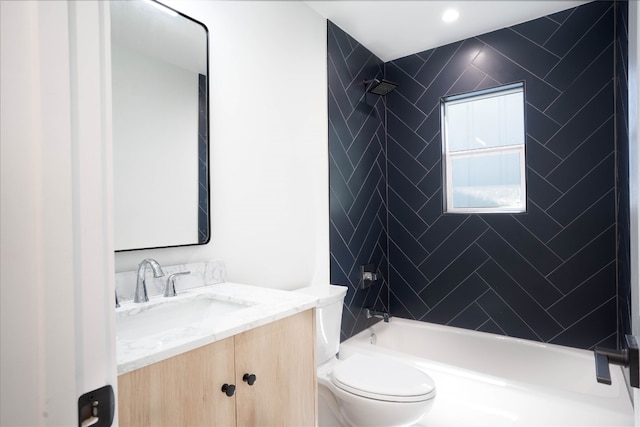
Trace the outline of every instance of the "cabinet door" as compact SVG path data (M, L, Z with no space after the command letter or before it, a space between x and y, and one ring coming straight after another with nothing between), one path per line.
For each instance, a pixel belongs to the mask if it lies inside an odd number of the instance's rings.
M236 376L237 394L236 398L238 426L316 426L317 401L316 396L315 334L315 308L306 311L246 332L236 336ZM244 374L256 374L256 380L253 386L243 381Z
M226 396L220 389L224 383L234 384L234 338L232 337L119 376L118 381L118 399L119 425L123 427L130 426L211 426L215 425L226 426L235 425L235 398Z

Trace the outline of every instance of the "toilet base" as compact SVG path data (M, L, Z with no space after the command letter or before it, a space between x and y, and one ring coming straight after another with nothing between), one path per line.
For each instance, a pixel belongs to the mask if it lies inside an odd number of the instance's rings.
M318 427L350 427L346 422L340 413L337 403L332 395L326 395L331 393L324 386L318 385Z
M318 367L318 421L320 427L329 427L377 426L383 426L387 427L412 425L420 421L430 409L434 402L434 398L416 402L395 402L376 400L359 396L343 390L332 383L330 376L332 370L340 361L334 359Z

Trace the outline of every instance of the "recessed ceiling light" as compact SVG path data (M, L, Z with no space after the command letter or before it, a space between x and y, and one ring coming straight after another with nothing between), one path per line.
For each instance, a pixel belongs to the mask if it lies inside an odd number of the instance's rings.
M457 20L459 16L459 12L457 10L453 9L447 9L442 16L442 20L447 23L456 21Z

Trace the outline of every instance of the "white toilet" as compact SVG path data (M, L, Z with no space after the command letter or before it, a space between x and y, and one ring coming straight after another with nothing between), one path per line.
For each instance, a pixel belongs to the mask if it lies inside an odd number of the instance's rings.
M341 425L345 427L374 426L404 426L414 424L427 413L432 406L436 391L434 381L421 370L399 361L360 354L356 354L344 360L337 359L340 340L340 329L344 297L347 287L332 285L328 287L316 287L304 288L297 291L313 295L319 298L316 314L317 342L316 355L318 367L319 427Z

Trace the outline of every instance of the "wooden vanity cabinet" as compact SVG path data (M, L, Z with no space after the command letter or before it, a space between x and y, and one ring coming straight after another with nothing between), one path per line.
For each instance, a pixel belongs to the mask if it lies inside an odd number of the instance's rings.
M278 425L301 426L312 426L316 424L317 404L316 400L317 380L315 357L315 308L267 325L250 330L235 337L235 359L237 394L236 413L238 426L271 426ZM252 387L242 380L245 373L256 375L256 382Z
M311 309L234 336L119 376L118 381L119 426L314 426L317 418L315 347L315 309ZM230 397L222 391L223 384L233 385L236 391Z
M234 350L234 341L231 337L119 376L118 381L118 409L120 426L183 426L234 425L236 407L234 399L229 399L219 390L224 382L231 382L235 375L233 354Z

